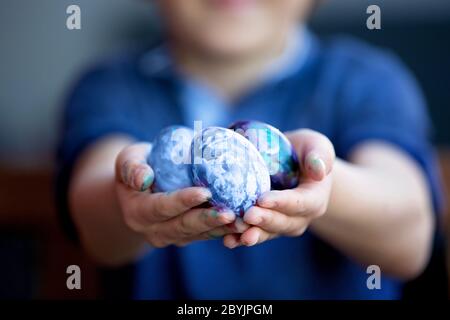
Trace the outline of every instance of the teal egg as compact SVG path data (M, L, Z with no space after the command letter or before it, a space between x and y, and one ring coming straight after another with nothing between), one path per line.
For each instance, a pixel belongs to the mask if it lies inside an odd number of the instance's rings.
M269 171L270 175L272 189L279 190L295 188L299 184L300 168L298 159L296 153L287 137L280 131L276 128L266 123L258 121L239 121L232 124L229 128L240 134L249 140L256 148L262 156Z

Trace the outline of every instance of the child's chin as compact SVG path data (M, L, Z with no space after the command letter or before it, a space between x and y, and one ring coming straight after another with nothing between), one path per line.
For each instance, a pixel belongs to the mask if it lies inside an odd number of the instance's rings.
M249 36L251 35L243 33L239 34L228 32L224 32L219 36L212 35L205 37L208 39L201 39L203 40L201 44L206 51L218 57L233 58L238 58L257 53L270 47L271 41L261 35Z

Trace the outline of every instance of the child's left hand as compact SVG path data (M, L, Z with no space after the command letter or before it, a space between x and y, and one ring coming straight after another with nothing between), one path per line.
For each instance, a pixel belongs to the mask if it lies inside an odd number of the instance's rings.
M320 133L310 130L302 129L286 134L297 153L300 163L302 175L300 185L294 189L267 192L258 199L258 203L247 211L244 216L244 221L251 227L242 234L229 234L224 237L224 245L229 248L234 248L240 245L252 246L274 238L278 236L301 236L313 220L321 216L327 211L332 185L332 170L335 154L333 146L329 139Z

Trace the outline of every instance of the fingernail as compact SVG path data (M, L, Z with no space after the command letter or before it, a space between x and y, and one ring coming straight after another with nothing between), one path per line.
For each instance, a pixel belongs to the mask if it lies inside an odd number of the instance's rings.
M152 184L154 180L154 175L152 174L146 174L143 179L143 182L141 187L141 191L144 191L148 189Z
M310 153L308 156L307 162L310 169L316 176L320 176L326 172L326 167L325 163L318 155L314 153Z
M217 218L219 213L218 212L217 210L213 209L211 211L210 209L209 215L212 217Z
M235 214L231 212L224 212L219 214L222 215L226 220L231 222L231 221L235 219Z
M244 222L244 220L240 217L236 217L235 221L233 223L233 229L235 229L235 233L242 233L246 231L246 230L251 226Z
M253 246L259 243L259 240L260 236L257 236L255 240L255 242L254 240L251 244L251 246Z
M235 243L233 244L228 247L229 249L233 249L239 246L241 244L237 243Z
M249 247L253 246L257 243L258 239L255 241L254 241L243 243L245 246Z
M204 189L202 192L202 196L205 201L210 201L212 198L212 194L210 190L208 189Z
M258 201L257 201L260 206L267 208L272 208L275 206L275 202L272 195L269 193L265 193L259 197Z

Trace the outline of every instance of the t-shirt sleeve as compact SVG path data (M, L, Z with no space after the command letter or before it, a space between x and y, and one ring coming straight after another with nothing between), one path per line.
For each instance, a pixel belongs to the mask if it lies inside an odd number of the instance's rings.
M65 232L73 241L78 239L68 208L67 193L73 167L76 160L86 147L98 139L109 134L123 133L139 139L141 134L133 127L134 116L130 108L130 97L119 72L105 68L98 68L87 73L80 79L68 97L63 114L61 134L57 152L56 199L58 214Z
M436 158L430 142L431 130L431 124L427 113L425 100L417 83L413 76L395 56L381 54L367 57L366 62L353 61L349 66L351 77L344 85L342 100L339 104L341 108L338 113L336 150L339 156L346 158L355 146L367 140L381 140L392 144L401 149L414 159L423 171L427 179L432 198L435 211L438 212L442 210L443 203L441 183Z

